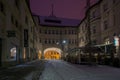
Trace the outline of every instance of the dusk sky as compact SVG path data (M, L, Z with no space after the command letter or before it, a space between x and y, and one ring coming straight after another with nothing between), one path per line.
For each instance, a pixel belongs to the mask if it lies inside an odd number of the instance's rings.
M74 19L79 19L77 20L83 19L85 12L86 0L30 0L30 6L32 13L33 13L40 16L50 16L52 10L51 6L53 2L54 5L54 15L57 17L63 18ZM91 0L92 5L94 3L96 3L94 2L98 0L96 0Z

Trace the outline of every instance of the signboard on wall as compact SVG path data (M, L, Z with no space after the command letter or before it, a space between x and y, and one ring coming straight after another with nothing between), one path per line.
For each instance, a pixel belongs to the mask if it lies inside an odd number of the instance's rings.
M24 47L28 47L28 29L24 29Z
M7 31L7 37L16 37L16 35L15 31Z

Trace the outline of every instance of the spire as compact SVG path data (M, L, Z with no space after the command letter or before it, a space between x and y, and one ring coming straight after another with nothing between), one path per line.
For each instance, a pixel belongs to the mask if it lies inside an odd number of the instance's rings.
M54 4L52 0L51 9L52 10L50 15L51 17L55 17L54 12Z
M51 7L52 9L51 16L54 16L54 4L52 4Z

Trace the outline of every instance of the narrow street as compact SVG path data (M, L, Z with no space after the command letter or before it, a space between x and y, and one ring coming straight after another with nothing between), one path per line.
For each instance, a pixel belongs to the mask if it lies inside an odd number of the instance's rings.
M10 68L0 70L0 80L120 80L120 70L119 68L115 68L107 66L97 65L98 66L81 65L72 64L61 60L46 60L48 61L41 60L43 61L39 60L37 60L27 63L19 65L12 67L8 67Z
M119 80L120 78L120 69L106 66L99 66L101 65L96 66L80 65L75 65L59 60L50 60L48 61L47 61L45 65L45 69L40 77L40 79L38 80Z
M17 65L18 66L9 67L5 69L1 69L0 72L0 80L39 80L39 78L41 74L43 69L43 65L44 61L40 60L37 60L23 64Z

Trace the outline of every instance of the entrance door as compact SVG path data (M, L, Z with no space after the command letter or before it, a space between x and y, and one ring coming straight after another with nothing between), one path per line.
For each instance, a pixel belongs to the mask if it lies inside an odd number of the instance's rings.
M2 39L0 37L0 67L2 63Z

